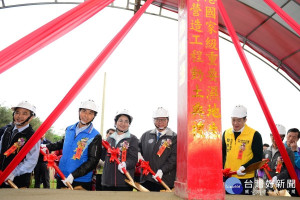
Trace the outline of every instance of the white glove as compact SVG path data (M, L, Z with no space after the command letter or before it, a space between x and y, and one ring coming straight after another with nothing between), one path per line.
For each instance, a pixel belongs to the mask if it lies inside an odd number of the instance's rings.
M118 169L123 175L124 173L122 169L123 168L127 169L126 168L126 163L125 162L121 162L118 166Z
M100 158L98 165L102 167L104 167L104 160L103 162Z
M47 150L48 150L46 146L42 147L41 145L40 150L41 150L46 154L47 154ZM43 145L43 144L42 143L42 145Z
M5 181L9 180L13 181L15 177L13 173L8 174L10 175L5 179Z
M157 170L156 174L153 176L152 174L152 178L156 181L158 182L159 181L155 178L158 177L161 179L162 179L163 173L161 169L160 169L158 170Z
M275 185L276 187L277 183L277 176L274 176L271 181L270 184L271 188L272 187Z
M47 148L46 145L47 144L41 144L40 147L43 148Z
M241 176L245 176L243 175L247 174L242 172L246 169L245 168L244 166L240 166L240 167L237 171L237 175Z
M74 178L72 174L68 174L70 175L64 180L61 181L63 182L65 186L67 186L66 182L69 182L71 185L73 182Z
M140 152L138 152L138 161L143 160L144 162L144 159Z

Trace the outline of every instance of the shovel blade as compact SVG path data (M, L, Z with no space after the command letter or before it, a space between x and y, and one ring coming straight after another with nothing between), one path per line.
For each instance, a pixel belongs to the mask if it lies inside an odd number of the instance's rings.
M143 192L148 192L150 191L138 183L130 181L131 180L125 179L125 182L137 190Z
M291 197L291 196L288 192L287 190L281 190L279 191L278 192L278 193L274 191L270 191L266 192L270 195L268 196L286 196Z

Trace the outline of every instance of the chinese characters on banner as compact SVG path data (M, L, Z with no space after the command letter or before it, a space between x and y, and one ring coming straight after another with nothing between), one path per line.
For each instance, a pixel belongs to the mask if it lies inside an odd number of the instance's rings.
M182 197L192 199L224 199L224 190L221 169L222 169L221 116L220 72L219 67L219 51L218 28L218 13L217 0L179 0L178 8L179 20L179 55L178 118L178 133L177 178L175 185L175 193ZM211 176L215 177L212 180Z
M218 25L216 0L194 0L189 2L189 6L188 33L188 61L189 65L188 70L188 82L189 80L188 88L190 96L190 102L188 111L191 121L192 136L193 140L202 139L201 141L206 142L214 141L210 139L220 139L221 123L220 85L218 34Z

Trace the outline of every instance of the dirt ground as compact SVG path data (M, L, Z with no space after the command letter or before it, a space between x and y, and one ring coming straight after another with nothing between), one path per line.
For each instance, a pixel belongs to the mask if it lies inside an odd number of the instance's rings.
M180 198L173 193L161 192L123 192L101 191L83 191L73 190L75 191L67 190L45 189L0 189L0 200L180 200ZM258 196L252 196L230 195L226 195L224 200L268 200L275 199L275 200L292 198L290 197L280 197Z

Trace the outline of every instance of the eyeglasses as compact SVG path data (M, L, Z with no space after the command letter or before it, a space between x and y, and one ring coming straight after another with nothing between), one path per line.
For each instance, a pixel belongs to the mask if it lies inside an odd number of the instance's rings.
M285 137L284 135L280 135L281 140L283 141ZM273 135L271 134L270 135L273 139Z
M168 120L165 118L155 118L154 120L157 122L166 122Z

